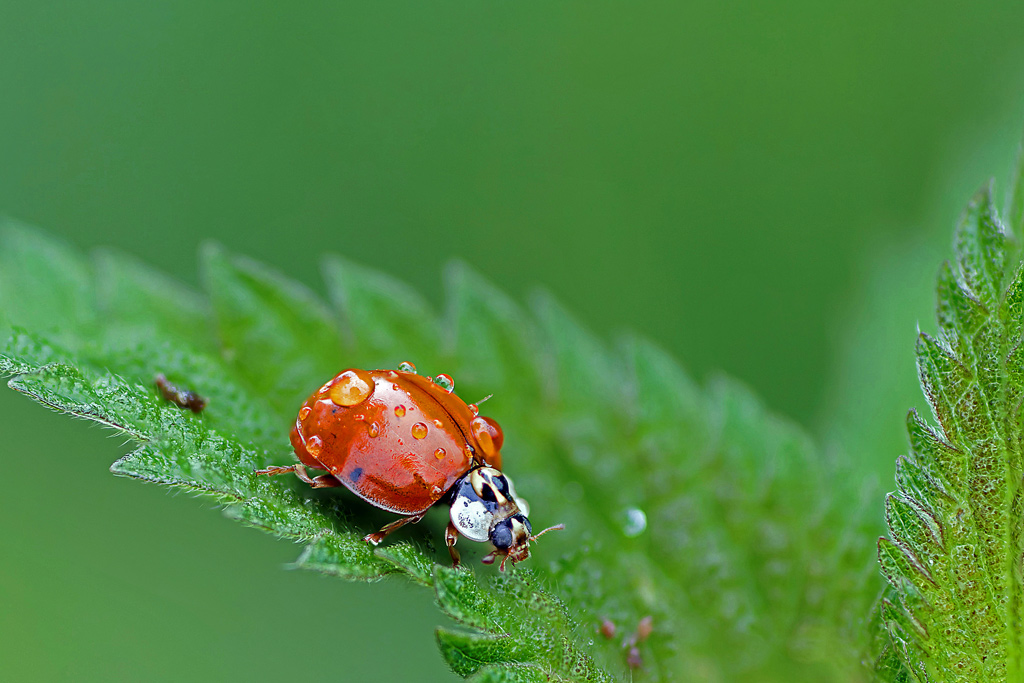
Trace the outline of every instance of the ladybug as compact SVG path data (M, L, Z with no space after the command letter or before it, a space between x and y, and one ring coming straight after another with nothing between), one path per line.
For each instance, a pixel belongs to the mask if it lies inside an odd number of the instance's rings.
M304 402L289 436L299 463L258 470L257 474L273 475L291 472L314 488L344 486L374 506L403 516L362 540L375 545L404 525L420 521L430 507L440 502L451 505L445 540L455 567L459 565L459 553L454 547L460 535L477 542L489 541L495 550L482 559L488 565L500 557L502 571L507 559L514 564L529 557L529 543L550 530L565 528L559 524L533 536L526 503L517 496L511 481L501 472L503 431L492 418L480 416L477 404L468 404L453 393L455 383L447 374L432 379L418 374L411 363L401 363L398 370L375 370L347 369L330 380ZM312 478L306 473L306 467L328 472Z

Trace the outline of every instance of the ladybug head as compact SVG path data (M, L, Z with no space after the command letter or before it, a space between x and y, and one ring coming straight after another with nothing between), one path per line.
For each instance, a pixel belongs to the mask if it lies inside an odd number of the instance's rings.
M512 482L497 469L489 467L479 467L466 474L454 487L451 508L451 520L457 531L471 540L491 543L495 550L483 558L484 563L491 564L500 556L502 571L506 561L511 560L513 564L529 557L529 543L550 530L564 528L561 524L532 536L532 528L527 516L529 510L524 500L517 498Z
M490 533L490 541L496 550L481 559L486 564L492 564L497 557L501 557L500 569L504 571L505 561L511 561L513 565L528 558L530 554L529 543L535 540L545 533L552 530L564 529L564 525L560 524L550 527L535 535L532 535L532 527L528 519L525 515L518 513L496 523Z
M496 523L489 533L489 540L496 550L490 555L501 554L512 560L513 563L527 559L529 555L529 543L532 531L532 526L526 516L520 513L516 513Z

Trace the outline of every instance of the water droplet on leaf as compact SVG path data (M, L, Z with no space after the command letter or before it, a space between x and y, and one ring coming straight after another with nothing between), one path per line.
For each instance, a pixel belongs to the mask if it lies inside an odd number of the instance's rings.
M645 512L638 508L629 508L623 514L624 520L622 530L625 536L629 538L635 538L644 532L647 527L647 518Z

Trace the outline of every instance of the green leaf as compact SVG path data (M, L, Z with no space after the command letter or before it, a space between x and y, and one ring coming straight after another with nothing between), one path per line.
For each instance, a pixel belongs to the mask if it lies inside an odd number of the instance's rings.
M93 279L87 262L67 245L43 235L10 219L0 218L0 238L4 247L0 252L0 297L4 302L4 314L10 320L35 331L46 332L66 342L81 338L80 334L94 322L93 291Z
M533 667L511 665L499 666L489 665L479 669L467 679L472 683L547 683L553 680L541 671Z
M107 250L97 250L94 260L97 296L96 308L107 330L117 330L117 337L164 338L207 353L216 353L215 339L211 333L211 315L207 301L198 293L127 255Z
M542 374L541 353L533 323L515 303L463 263L455 262L446 271L446 282L449 301L448 318L444 326L449 354L459 365L458 388L468 385L467 395L485 395L499 390L524 400L541 395L546 388Z
M439 335L434 314L424 299L407 285L383 273L358 265L340 257L331 255L325 258L323 268L325 283L331 302L340 313L350 350L357 355L358 364L392 367L406 360L410 349L417 349L417 361L424 365L436 361L436 353L440 346Z
M1000 682L1018 680L1023 674L1021 658L1024 635L1021 628L1022 592L1021 570L1022 510L1021 406L1022 402L1022 273L1008 264L1005 230L993 205L990 188L977 194L961 220L955 236L956 263L943 265L938 278L938 337L920 334L917 347L918 370L923 390L938 424L930 426L913 410L908 417L911 452L897 463L897 490L885 500L889 537L878 541L878 558L890 587L876 610L876 625L890 636L874 649L879 680Z
M228 255L214 244L203 250L203 274L216 316L223 357L256 395L271 397L268 402L283 416L288 416L305 397L335 373L343 358L340 336L330 311L313 293L298 283L286 279L262 265L242 257Z
M452 631L439 628L436 633L439 647L454 672L464 677L468 677L484 666L496 662L514 662L524 655L517 646L517 642L506 636L484 636Z
M720 378L701 388L664 351L635 336L612 348L593 335L547 294L534 297L531 314L461 263L448 269L448 313L439 321L415 291L387 275L331 256L324 264L330 306L316 293L263 266L212 245L202 252L205 297L116 252L99 252L92 262L33 230L9 226L0 235L0 307L8 338L0 353L0 370L13 376L10 386L55 409L101 422L128 435L136 446L111 467L115 473L215 497L231 518L306 545L294 565L361 582L400 574L433 591L440 610L457 625L437 631L440 649L455 671L475 681L682 680L848 681L857 678L866 635L860 625L881 582L872 576L872 526L858 473L829 459L795 426L770 414L743 386ZM532 505L531 519L538 529L563 521L567 530L548 534L535 545L531 560L501 575L494 567L457 571L437 562L443 527L432 515L375 549L360 539L381 524L382 514L338 491L314 491L289 476L266 478L253 473L267 464L294 462L287 431L304 396L345 367L385 366L400 360L416 361L423 372L452 374L460 395L473 401L494 394L484 409L504 426L506 470ZM195 415L164 400L152 383L158 372L210 399L207 409ZM907 531L935 532L928 524L914 526L913 508L893 506ZM655 625L648 638L637 637L638 624L649 615ZM469 566L486 550L460 545ZM616 624L616 638L599 635L603 619ZM626 657L635 640L640 668L632 669ZM940 353L934 360L954 374L958 366ZM983 260L976 277L990 277Z

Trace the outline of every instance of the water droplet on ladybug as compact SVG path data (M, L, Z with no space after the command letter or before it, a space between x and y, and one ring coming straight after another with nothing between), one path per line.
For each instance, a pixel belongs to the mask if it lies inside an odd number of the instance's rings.
M348 370L338 376L329 390L329 396L332 402L340 406L350 407L359 404L368 398L373 392L373 380L369 377L364 377L355 370Z
M368 427L368 433L371 438L375 438L379 435L380 431L378 425L375 423L371 423Z
M398 384L396 383L392 383L392 389L395 391L400 391L400 388Z
M413 363L404 361L398 364L398 370L404 372L416 374L416 367Z
M321 453L323 443L320 437L315 435L308 438L305 442L305 447L309 454L316 457Z
M475 404L470 404L466 407L468 407L472 415L475 417L479 415L479 407Z
M445 448L437 448L434 452L434 456L439 460L443 459L446 454Z
M629 538L633 538L642 534L647 529L647 518L645 512L638 508L629 508L623 512L623 523L622 530L625 536Z
M503 443L503 432L495 421L485 417L477 417L472 420L470 424L473 436L481 448L485 457L492 457L500 450Z
M436 427L441 428L443 427L443 422L439 419L434 419L433 422Z
M434 380L436 384L446 391L448 393L453 393L455 384L454 381L448 374L441 374L436 376Z
M397 417L404 417L406 413L406 407L401 404L395 407L394 412Z
M299 414L299 420L305 420L309 415L312 411L311 407L305 406L300 409Z
M426 437L428 432L428 428L426 424L421 422L418 422L413 425L411 429L412 435L415 439L422 439Z

